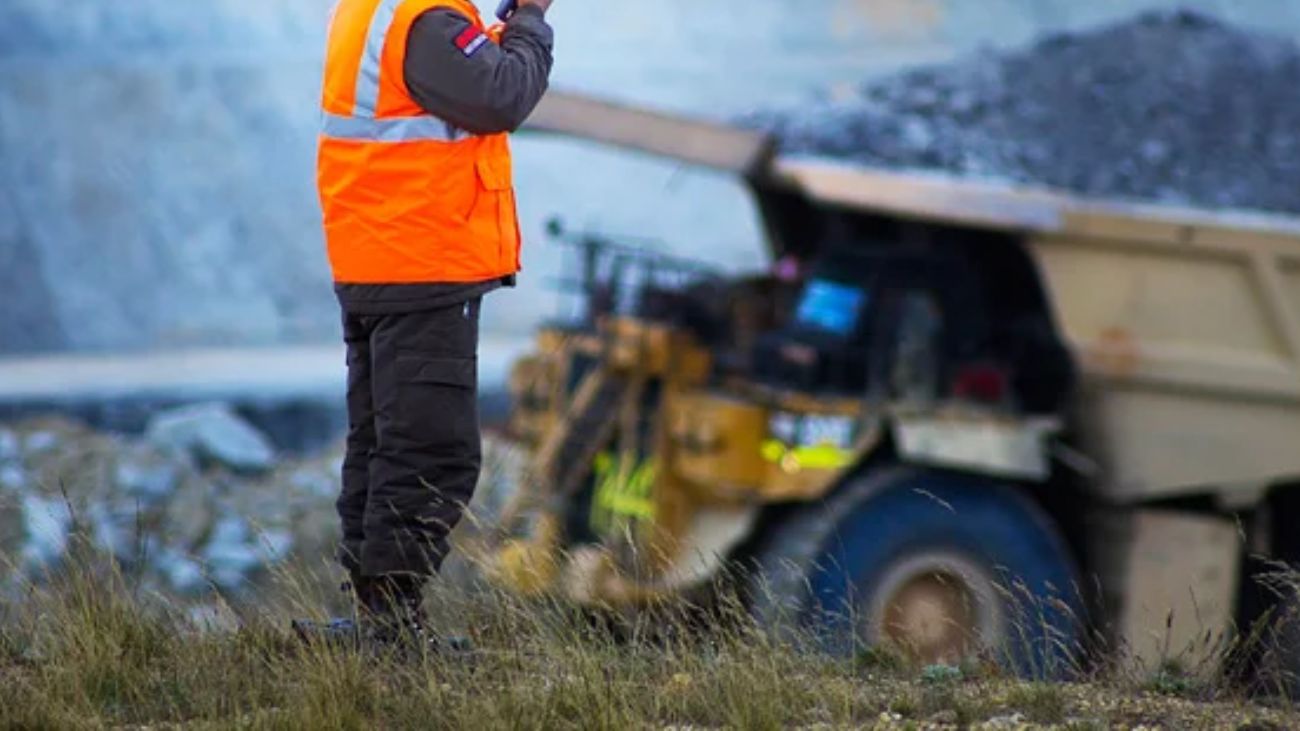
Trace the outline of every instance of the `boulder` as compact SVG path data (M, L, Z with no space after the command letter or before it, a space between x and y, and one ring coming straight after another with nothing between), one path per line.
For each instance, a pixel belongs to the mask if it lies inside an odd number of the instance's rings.
M268 439L225 404L203 404L163 412L152 419L147 427L146 436L149 442L162 449L177 453L188 454L203 464L217 464L239 473L250 474L265 473L276 465L276 453Z

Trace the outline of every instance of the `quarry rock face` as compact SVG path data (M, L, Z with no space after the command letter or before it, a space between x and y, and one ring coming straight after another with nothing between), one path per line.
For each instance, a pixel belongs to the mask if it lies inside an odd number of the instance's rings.
M827 156L875 166L937 170L966 176L1044 185L1099 197L1148 200L1181 205L1300 213L1300 66L1300 44L1232 26L1192 12L1162 12L1085 32L1055 35L1020 51L977 54L954 62L910 71L864 85L853 99L809 105L796 110L758 113L744 121L775 133L785 153Z
M204 3L13 0L0 4L0 289L6 296L0 321L0 353L275 344L334 340L337 318L322 247L313 171L321 34L328 5L317 0L216 0Z

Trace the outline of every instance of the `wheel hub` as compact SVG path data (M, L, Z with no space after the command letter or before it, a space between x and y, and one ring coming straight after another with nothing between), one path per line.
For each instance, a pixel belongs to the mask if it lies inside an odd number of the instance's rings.
M924 663L955 662L971 654L975 647L977 612L973 595L961 577L939 571L934 571L913 577L886 599L882 627L885 641L892 646L903 649Z
M921 664L955 664L1005 640L1005 617L998 600L994 580L982 566L959 553L940 550L910 557L890 567L876 584L872 599L866 606L866 642L892 647Z

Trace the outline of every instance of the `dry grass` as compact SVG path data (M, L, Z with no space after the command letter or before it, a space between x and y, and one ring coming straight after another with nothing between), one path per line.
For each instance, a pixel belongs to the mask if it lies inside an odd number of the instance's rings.
M302 607L324 607L339 600L327 582L302 569L282 574L276 595L257 608L222 607L198 620L192 612L158 597L140 595L103 559L89 554L41 588L27 587L0 608L0 729L169 728L338 729L395 728L497 729L775 728L1098 728L1157 726L1165 728L1295 728L1300 720L1288 710L1221 694L1211 703L1114 679L1086 684L1031 684L1000 677L994 669L920 670L878 653L851 659L830 658L776 643L735 615L708 631L687 631L685 613L669 611L611 629L572 609L553 602L525 602L486 588L438 587L429 601L440 622L471 634L481 651L473 662L431 659L420 662L298 645L286 628Z

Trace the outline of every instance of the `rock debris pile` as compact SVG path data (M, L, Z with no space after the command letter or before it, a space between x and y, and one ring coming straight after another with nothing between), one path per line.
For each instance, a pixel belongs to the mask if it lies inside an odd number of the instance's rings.
M225 404L200 404L158 413L140 437L100 432L60 416L0 425L0 602L29 582L40 583L66 566L78 547L88 545L101 555L112 555L128 577L139 577L145 588L178 597L202 597L215 588L230 596L251 596L277 579L277 568L293 565L323 570L331 564L339 531L334 502L338 494L343 444L302 459L276 454L263 434ZM485 442L484 471L469 520L462 522L460 538L468 538L482 526L491 525L516 483L524 455L516 446L490 437Z
M61 566L80 538L120 560L126 575L143 577L145 587L182 595L202 593L212 587L238 591L269 578L269 569L293 557L312 554L322 563L330 552L335 528L332 503L337 487L338 452L307 460L278 462L268 458L255 464L250 457L267 457L264 437L224 406L214 405L161 414L143 438L101 433L65 419L42 419L0 427L0 596L27 580L38 582Z
M797 110L754 113L745 122L776 134L784 151L837 157L876 166L941 170L967 176L1045 185L1100 197L1138 199L1192 206L1300 213L1300 48L1291 41L1233 27L1208 16L1183 11L1146 14L1131 21L1086 32L1050 36L1028 49L1003 53L984 52L944 65L923 68L868 83L852 100L819 102Z

